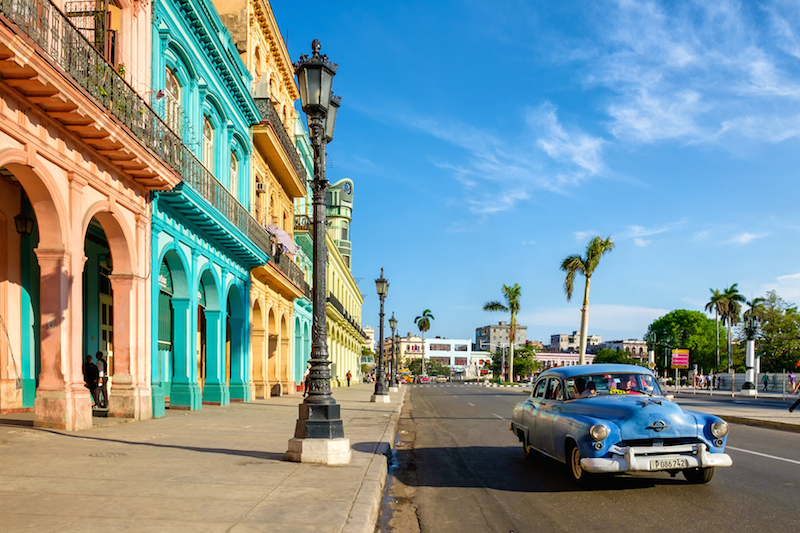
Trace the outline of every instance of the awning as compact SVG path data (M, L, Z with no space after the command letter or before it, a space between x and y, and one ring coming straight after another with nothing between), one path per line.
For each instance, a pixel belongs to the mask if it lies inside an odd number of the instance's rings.
M297 250L297 246L293 241L292 237L283 229L276 225L269 225L267 228L270 233L275 236L278 241L282 247L284 251L290 254L294 254Z

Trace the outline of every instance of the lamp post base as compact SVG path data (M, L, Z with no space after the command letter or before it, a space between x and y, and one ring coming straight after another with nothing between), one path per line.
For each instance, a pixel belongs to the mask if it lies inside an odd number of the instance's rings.
M371 402L378 403L390 403L390 396L387 394L381 395L373 394L370 399Z
M399 392L399 387L397 386L391 386L388 388L389 392Z
M351 454L350 442L348 438L291 438L288 444L288 450L285 457L287 461L297 462L309 464L340 465L350 464Z

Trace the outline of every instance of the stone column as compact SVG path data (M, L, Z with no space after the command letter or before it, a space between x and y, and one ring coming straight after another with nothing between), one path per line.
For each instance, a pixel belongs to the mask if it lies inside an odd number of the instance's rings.
M203 403L215 405L228 405L230 401L229 391L224 379L225 354L224 337L221 332L223 326L221 322L222 312L218 310L205 310L206 328L206 374L203 392Z
M170 395L170 408L197 410L201 408L202 401L201 392L194 375L193 367L196 363L192 352L194 345L190 340L190 336L196 336L196 321L191 319L196 313L196 306L192 298L178 298L172 297L172 301L174 321L173 329L174 373Z
M241 319L230 318L232 342L231 340L231 365L230 394L231 400L248 401L252 400L249 374L248 369L251 369L251 363L248 358L248 353L245 335L246 327L245 329L246 321ZM263 329L260 333L263 339ZM253 335L257 333L254 330Z

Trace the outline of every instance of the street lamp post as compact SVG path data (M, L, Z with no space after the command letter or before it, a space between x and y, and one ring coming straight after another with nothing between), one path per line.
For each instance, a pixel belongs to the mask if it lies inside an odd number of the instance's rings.
M745 382L742 388L743 391L747 391L748 394L757 394L755 359L755 337L757 332L758 324L757 318L746 318L743 329L746 337L746 369Z
M301 97L302 109L307 115L310 138L314 150L313 201L313 276L312 301L313 307L312 340L308 395L299 407L299 417L296 424L295 437L290 440L286 458L290 461L333 465L349 463L351 458L350 440L345 438L339 406L331 395L330 380L330 363L327 342L326 301L326 262L327 258L325 198L329 183L325 175L325 162L326 144L332 141L336 114L341 99L332 95L332 81L338 66L328 60L328 56L320 54L320 41L315 39L312 43L312 56L302 55L294 65Z
M379 327L380 350L378 356L378 365L374 393L371 397L371 402L384 403L389 403L390 399L385 386L385 379L384 352L383 348L384 344L384 300L388 293L389 285L388 281L383 276L383 268L381 268L381 277L375 280L377 293L380 300Z
M397 378L397 371L396 348L397 339L395 333L397 326L397 321L395 318L393 313L388 322L392 333L391 356L391 366L390 383L389 392L399 392L399 386Z
M651 331L645 335L644 339L648 345L648 366L651 370L655 370L655 350L656 336L655 332Z

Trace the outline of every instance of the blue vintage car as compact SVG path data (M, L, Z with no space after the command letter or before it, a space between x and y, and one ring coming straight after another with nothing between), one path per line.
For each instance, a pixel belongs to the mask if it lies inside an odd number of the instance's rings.
M690 483L705 483L711 480L717 467L731 466L732 460L725 452L728 424L716 416L682 409L670 396L664 396L653 373L643 367L617 364L598 364L552 368L542 373L534 383L532 393L526 401L515 406L510 429L522 441L526 456L531 458L541 453L564 463L576 483L583 484L595 474L610 473L666 471L674 475L681 471Z

